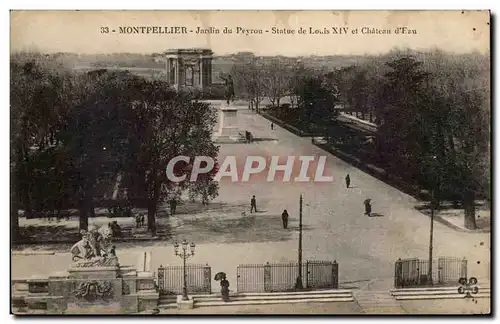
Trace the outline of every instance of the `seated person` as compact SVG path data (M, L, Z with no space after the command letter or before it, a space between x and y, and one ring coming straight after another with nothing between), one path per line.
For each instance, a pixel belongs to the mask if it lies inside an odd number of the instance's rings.
M113 221L111 224L111 228L113 237L120 237L122 236L121 229L120 225L116 222L118 221Z

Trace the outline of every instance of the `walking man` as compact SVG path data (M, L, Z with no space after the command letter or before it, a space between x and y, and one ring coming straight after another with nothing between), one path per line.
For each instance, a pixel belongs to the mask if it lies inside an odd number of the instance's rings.
M251 212L250 210L251 214L253 211L257 212L256 203L256 199L254 194L251 199Z
M283 228L286 229L287 229L288 223L288 218L289 216L287 210L285 209L282 214L281 217L282 215Z
M368 215L368 217L371 217L371 199L367 199L364 201L365 209L365 215Z
M271 123L271 130L275 129L274 128L274 125L272 121Z
M345 178L346 188L349 188L350 184L350 177L348 173Z

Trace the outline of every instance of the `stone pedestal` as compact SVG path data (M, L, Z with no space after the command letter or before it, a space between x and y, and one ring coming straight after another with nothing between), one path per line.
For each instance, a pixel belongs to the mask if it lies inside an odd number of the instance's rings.
M118 277L120 273L120 266L114 266L112 267L103 267L81 268L71 268L68 270L70 278L87 279L93 278L94 279L113 279Z
M153 273L149 271L141 271L128 267L120 267L117 260L108 258L91 260L73 263L66 274L60 274L46 278L27 279L14 281L13 292L13 308L17 309L17 313L32 313L36 312L48 314L128 314L155 310L158 306L159 294L155 286ZM150 270L150 265L143 264L140 270ZM151 261L147 256L144 260Z
M228 106L224 103L219 110L219 129L216 135L216 143L232 143L245 142L245 138L244 134L240 131L239 127L238 118L238 110L234 107Z
M179 310L192 309L194 306L194 301L192 297L190 296L188 296L188 300L183 300L183 299L182 295L178 295L177 298L177 307Z

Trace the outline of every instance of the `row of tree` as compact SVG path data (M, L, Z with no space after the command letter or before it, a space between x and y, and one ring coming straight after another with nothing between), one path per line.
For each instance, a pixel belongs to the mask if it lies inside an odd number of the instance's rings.
M292 65L285 61L263 64L253 60L233 66L233 72L238 85L236 94L257 102L268 96L273 106L279 106L279 99L284 97L297 98L298 105L287 108L279 114L303 128L312 124L319 125L325 136L333 143L345 134L345 128L337 122L338 110L332 108L337 105L360 113L362 118L376 122L378 129L373 147L374 159L380 161L387 172L433 192L434 204L444 200L460 201L465 211L465 227L475 229L475 201L477 197L490 198L490 124L489 77L490 65L488 57L476 53L465 55L454 55L438 51L422 53L403 51L394 51L385 55L365 60L362 64L345 67L324 73L305 69L300 64ZM357 142L347 143L354 149L367 149Z
M216 120L215 112L208 104L200 101L195 95L174 91L163 81L150 81L125 72L98 70L83 74L76 74L39 55L21 53L11 56L11 220L14 239L18 234L18 212L23 209L27 216L34 213L57 215L68 209L79 209L80 229L87 229L88 217L94 215L94 208L98 206L103 193L112 189L119 174L130 201L137 207L148 208L148 229L155 229L155 216L158 206L172 194L187 191L193 196L199 196L205 201L216 197L218 189L212 173L195 183L189 182L171 183L165 173L167 162L175 156L182 155L193 157L199 155L210 156L217 160L218 148L211 140L211 133ZM192 165L178 163L174 172L179 173L188 171Z
M319 72L311 69L306 69L300 60L296 60L291 58L273 58L265 60L259 58L251 57L245 60L236 61L232 67L231 74L233 78L235 90L238 96L249 100L255 109L259 112L261 102L266 98L270 101L272 106L280 106L280 102L282 98L287 97L291 99L293 106L297 101L297 94L295 90L299 87L304 77L312 75L319 74Z
M335 86L339 88L339 99L354 110L373 116L379 125L376 143L376 151L388 172L398 174L432 192L435 205L446 199L461 203L465 211L465 227L472 229L476 227L475 201L477 197L490 199L490 86L489 77L490 65L489 58L481 54L455 55L438 51L426 53L413 53L406 51L389 53L390 54L366 62L362 65L342 69L332 74Z

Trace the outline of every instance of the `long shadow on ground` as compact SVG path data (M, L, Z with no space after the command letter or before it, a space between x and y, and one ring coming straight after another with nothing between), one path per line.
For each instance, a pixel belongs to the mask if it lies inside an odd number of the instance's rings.
M435 209L435 215L437 218L439 220L444 217L448 219L457 219L462 221L464 216L463 208L460 204L454 205L448 202L443 202L439 207ZM485 217L481 216L482 212L487 212L491 209L488 204L483 202L475 202L476 214L476 230L482 231L486 231L491 230L491 216ZM431 213L431 207L429 202L423 202L413 207L414 209L425 215L430 217Z
M213 211L224 212L230 212L235 210L239 210L243 207L247 207L247 205L232 205L220 202L212 202L208 205L204 205L198 202L183 202L177 206L175 215L196 214Z
M263 242L277 242L290 240L298 230L298 219L290 218L288 228L284 229L280 215L257 214L239 215L232 218L211 215L199 216L195 215L193 218L185 219L181 216L179 225L174 228L169 224L164 224L158 229L158 233L162 237L158 240L143 240L125 239L112 242L118 249L141 246L148 247L169 244L165 241L171 241L189 236L191 240L199 244L208 243L240 243ZM27 248L38 251L68 252L71 246L81 238L77 228L54 225L46 226L29 226L22 228L24 237L29 238L28 242L37 242L37 244L18 244L12 247L12 251L22 251ZM304 225L302 230L307 231L312 227Z

